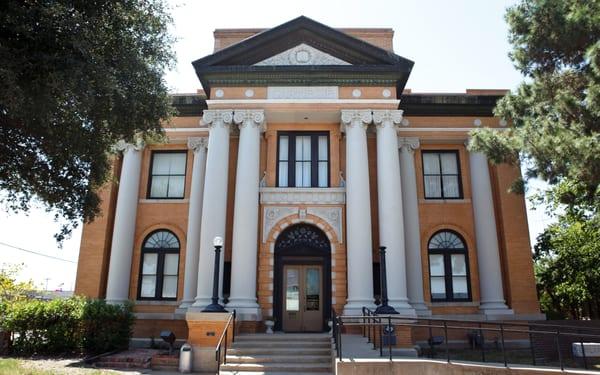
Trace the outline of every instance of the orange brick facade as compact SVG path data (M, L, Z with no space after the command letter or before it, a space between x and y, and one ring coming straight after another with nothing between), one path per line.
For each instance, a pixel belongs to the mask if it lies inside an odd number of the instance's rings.
M141 152L141 172L139 176L139 187L131 257L128 298L135 302L135 312L140 316L135 331L135 337L145 338L156 336L160 328L170 328L176 331L179 338L186 338L186 323L178 308L183 298L190 203L194 154L187 146L188 137L209 137L209 128L201 122L203 105L215 110L265 109L266 130L260 137L260 175L264 175L260 200L268 189L277 187L277 133L283 131L320 131L329 134L329 187L338 189L347 175L347 158L346 135L340 131L339 111L346 109L398 110L398 102L386 99L398 97L395 86L363 84L338 86L338 100L270 100L268 86L238 84L210 88L210 101L203 92L190 96L202 102L192 113L176 117L164 127L168 141L164 144L146 145ZM405 111L398 136L418 138L421 145L414 151L414 166L416 173L423 294L426 304L434 316L445 315L460 316L478 314L481 293L478 257L472 197L469 152L465 145L470 130L482 126L503 129L500 119L479 113L421 113L418 106L403 108L403 103L423 95L404 92L399 108ZM327 236L331 247L331 284L331 306L338 312L344 311L348 296L348 236L346 228L347 206L343 203L319 203L319 209L339 209L340 230L332 227L331 220L310 212L316 205L309 203L266 203L261 200L258 206L256 256L256 299L263 317L274 316L274 256L276 239L285 229L298 223L305 223L315 226ZM502 165L490 167L490 181L492 188L504 298L515 317L526 319L540 314L536 295L524 197L507 192L508 187L519 174L518 168ZM84 226L75 293L96 298L105 298L119 182L108 183L102 191L102 213L95 221ZM428 245L431 236L442 229L455 231L464 239L467 248L471 297L469 302L431 302ZM179 260L176 299L171 301L138 301L142 245L149 234L158 229L169 230L179 239ZM458 153L462 199L424 199L422 152L428 150L451 150ZM148 192L152 153L158 150L177 150L187 152L184 197L180 199L148 199ZM377 139L371 124L367 131L368 169L370 197L371 225L372 245L373 263L378 264L379 233ZM224 259L227 264L233 259L232 246L239 139L238 131L233 131L230 137L229 148L226 221L224 237ZM344 32L391 51L393 30L385 29L353 29ZM215 50L221 50L255 33L259 30L216 30L215 35ZM468 90L461 98L485 101L485 97L502 94L492 90ZM265 214L284 205L289 210L291 205L296 210L268 224ZM241 322L244 330L263 329L261 320ZM115 176L120 176L120 162L116 162Z

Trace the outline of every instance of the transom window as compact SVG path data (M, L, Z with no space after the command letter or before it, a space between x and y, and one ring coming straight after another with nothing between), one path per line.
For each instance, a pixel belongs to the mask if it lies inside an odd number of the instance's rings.
M176 236L171 232L166 230L159 230L150 234L144 242L142 247L142 251L138 292L138 299L165 300L176 300L177 294L180 243Z
M148 198L161 199L179 199L184 198L185 182L185 176L187 156L187 152L183 151L173 152L157 151L152 154L151 170L149 182L149 191Z
M462 188L461 184L459 163L457 151L422 151L425 199L458 199L462 198Z
M431 301L471 301L470 286L470 280L468 262L467 249L461 237L453 231L439 231L430 240L428 245L429 261Z
M277 186L282 187L329 187L329 137L327 132L278 132L278 155L277 178Z

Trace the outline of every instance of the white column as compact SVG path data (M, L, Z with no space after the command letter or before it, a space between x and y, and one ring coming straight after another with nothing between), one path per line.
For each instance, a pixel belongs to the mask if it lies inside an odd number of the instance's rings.
M359 315L363 306L374 308L373 292L372 251L371 217L367 142L366 129L372 120L372 114L370 110L341 110L341 130L346 133L346 212L348 296L344 311L346 315Z
M430 316L431 312L426 305L424 301L420 230L417 189L416 174L414 158L414 152L420 145L418 138L399 138L400 154L400 170L401 174L405 240L407 271L408 294L409 302L419 316Z
M215 254L213 244L213 240L215 236L225 237L228 179L230 128L233 117L233 110L204 110L203 122L209 126L209 135L204 190L200 230L200 247L198 273L197 293L195 301L190 310L201 310L211 302L213 286L214 258ZM222 297L224 251L222 251L220 259L219 293Z
M401 315L415 315L415 310L408 304L406 276L406 266L402 193L398 147L397 127L402 119L402 110L374 110L373 115L373 121L376 126L377 138L377 172L378 194L379 230L380 246L386 246L387 250L386 263L387 285L389 305L394 307Z
M198 268L200 240L200 229L203 200L203 194L205 177L208 137L192 137L188 139L188 146L193 152L194 157L193 162L189 203L185 263L184 284L183 301L179 308L186 308L193 304L197 294Z
M134 145L121 141L116 144L116 149L123 152L123 158L119 183L114 222L106 295L106 301L110 303L123 303L129 299L129 291L133 250L138 200L141 165L141 150L144 146L140 143Z
M236 310L241 320L261 320L261 315L256 296L256 276L258 245L258 236L260 164L260 133L266 131L264 110L236 110L234 116L234 122L240 126L240 134L236 180L232 250L231 291L228 306L230 310Z
M493 199L487 158L483 153L475 152L469 152L472 193L472 201L474 216L481 298L480 307L481 312L487 315L504 314L512 314L505 303L503 289L496 224Z

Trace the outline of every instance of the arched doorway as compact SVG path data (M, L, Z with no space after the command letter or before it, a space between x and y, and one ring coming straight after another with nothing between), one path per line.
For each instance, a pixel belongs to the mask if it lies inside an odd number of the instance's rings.
M320 332L328 330L327 322L330 318L331 304L331 247L329 239L324 232L317 227L306 223L301 223L286 228L278 237L275 244L275 261L273 306L276 330L282 330L288 332Z

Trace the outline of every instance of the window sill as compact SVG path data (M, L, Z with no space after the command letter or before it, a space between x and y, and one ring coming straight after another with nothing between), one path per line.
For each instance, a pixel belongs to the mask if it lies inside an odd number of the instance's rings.
M431 307L479 307L479 302L472 302L474 301L468 302L431 302Z
M444 203L453 204L464 204L471 203L471 199L419 199L419 203L424 204L446 204Z
M171 204L175 203L175 204L179 203L181 204L185 203L189 203L189 199L141 199L140 198L139 203L144 204L152 204L156 203L161 204Z

